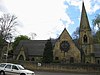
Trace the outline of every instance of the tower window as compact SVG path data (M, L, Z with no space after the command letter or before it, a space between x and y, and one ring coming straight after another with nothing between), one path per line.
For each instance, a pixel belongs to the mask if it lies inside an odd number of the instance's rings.
M87 43L87 36L85 34L83 38L84 39L84 43Z
M55 57L55 60L59 60L59 58L57 57Z

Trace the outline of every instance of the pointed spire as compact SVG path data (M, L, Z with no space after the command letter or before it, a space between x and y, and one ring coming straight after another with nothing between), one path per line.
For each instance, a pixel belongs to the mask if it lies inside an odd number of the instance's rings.
M80 26L80 30L85 30L83 29L91 30L88 19L85 7L84 2L83 0L82 2L82 8L81 17Z
M82 2L83 4L84 0L82 0Z
M84 6L84 1L82 1L82 9L86 14L85 4Z

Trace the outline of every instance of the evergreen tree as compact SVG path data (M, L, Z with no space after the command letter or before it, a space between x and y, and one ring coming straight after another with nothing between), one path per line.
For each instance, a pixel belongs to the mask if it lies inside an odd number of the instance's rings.
M45 45L45 46L43 54L43 63L51 63L53 60L53 49L51 41L51 39L47 40L47 43Z
M3 48L5 44L5 40L0 36L0 59L2 58L1 54L2 56L2 48Z

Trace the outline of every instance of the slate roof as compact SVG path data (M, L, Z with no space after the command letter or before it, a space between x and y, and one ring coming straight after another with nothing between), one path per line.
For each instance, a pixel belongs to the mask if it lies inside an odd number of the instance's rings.
M31 55L29 56L34 55L43 55L44 48L45 46L46 40L24 40L20 41L20 42L18 46L17 46L15 54L18 54L21 47L23 47L25 51L25 52L28 56Z
M20 42L16 48L15 52L14 53L15 56L18 55L19 52L21 47L23 47L25 51L26 56L34 56L32 55L37 56L42 56L43 54L43 50L44 52L45 45L47 41L48 40L24 40L20 41ZM51 41L54 46L55 41L56 40L53 40Z

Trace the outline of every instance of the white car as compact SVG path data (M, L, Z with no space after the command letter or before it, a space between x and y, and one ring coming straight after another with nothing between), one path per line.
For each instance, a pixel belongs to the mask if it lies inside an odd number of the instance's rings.
M24 69L25 68L21 66L21 65L9 63L0 63L0 75L34 75L36 74L32 71Z

